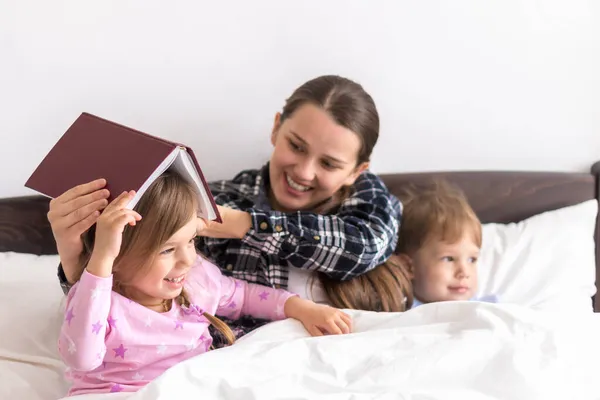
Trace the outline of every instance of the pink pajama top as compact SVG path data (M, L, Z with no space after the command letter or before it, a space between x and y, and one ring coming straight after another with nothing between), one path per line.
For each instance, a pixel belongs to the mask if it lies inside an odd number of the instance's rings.
M248 283L222 275L218 267L203 258L199 257L187 276L184 286L190 299L190 307L183 307L174 302L170 310L163 313L156 312L126 298L112 290L113 279L97 277L85 271L80 279L69 292L65 317L58 342L59 352L67 367L67 376L73 383L68 395L106 392L137 391L173 365L207 351L212 343L208 328L210 323L202 314L204 310L210 314L235 319L243 315L272 320L285 319L284 304L293 294L286 291Z

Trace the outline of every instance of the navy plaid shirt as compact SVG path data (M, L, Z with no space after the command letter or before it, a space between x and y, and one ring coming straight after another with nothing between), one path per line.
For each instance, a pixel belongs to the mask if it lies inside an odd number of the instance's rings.
M402 206L398 199L391 195L379 177L367 171L361 174L350 189L350 194L333 213L322 215L308 212L283 213L272 210L268 200L268 164L261 169L241 171L232 181L210 182L210 188L217 204L248 212L252 219L252 227L243 239L200 238L197 244L198 250L220 267L224 274L240 279L273 287L287 288L288 278L288 265L322 272L335 279L346 280L365 273L387 259L395 249ZM59 266L59 276L64 292L68 292L69 286L63 272Z
M225 274L244 280L269 286L287 288L289 266L322 272L335 279L346 280L364 273L386 260L392 253L396 245L401 209L401 205L397 198L391 195L379 177L369 172L363 172L356 180L349 195L333 213L322 215L308 212L283 213L272 210L268 200L268 164L261 169L241 171L232 181L211 182L210 188L217 204L248 212L252 219L252 227L243 239L229 239L201 238L197 248L222 269Z

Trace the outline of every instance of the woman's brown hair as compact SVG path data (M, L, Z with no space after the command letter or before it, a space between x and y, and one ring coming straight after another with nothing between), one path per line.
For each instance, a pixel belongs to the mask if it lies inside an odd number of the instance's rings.
M378 139L379 133L379 115L373 99L364 89L361 85L349 79L335 75L324 75L310 80L298 87L286 101L281 116L281 122L292 115L297 109L306 104L312 104L324 110L340 125L357 134L361 141L361 148L358 155L357 165L369 161L373 149Z
M144 218L134 226L126 226L123 233L122 243L120 252L113 265L113 290L129 298L131 293L131 284L137 277L146 272L161 248L168 239L186 224L197 214L198 206L196 193L193 187L176 172L167 171L160 176L148 188L134 209ZM84 236L84 251L80 262L81 268L79 273L78 280L89 260L93 247L95 229L90 229ZM205 312L204 316L220 331L224 334L229 343L233 343L235 338L233 332L223 321ZM183 289L181 293L175 300L179 304L186 307L190 305L189 297Z

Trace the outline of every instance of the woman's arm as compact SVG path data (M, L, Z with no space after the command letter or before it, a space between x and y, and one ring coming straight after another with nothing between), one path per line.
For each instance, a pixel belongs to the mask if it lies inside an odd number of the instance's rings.
M323 272L334 279L346 280L364 273L386 260L394 252L401 213L401 204L388 190L376 175L366 172L358 178L353 188L353 193L343 201L337 213L333 215L322 215L309 212L283 213L272 211L263 211L251 208L246 211L222 208L224 224L208 223L206 227L200 222L199 235L222 238L239 238L247 245L253 247L266 254L276 255L293 266ZM219 204L236 206L221 199Z
M65 364L78 371L89 371L98 367L104 358L106 352L105 339L106 333L111 327L113 319L109 316L113 281L112 276L112 269L121 247L123 229L127 225L133 225L142 218L137 212L125 208L126 204L136 193L132 191L123 193L107 206L97 222L95 244L90 260L76 287L72 287L67 303L67 313L61 329L59 345L61 355Z
M252 218L250 213L232 208L217 205L217 207L221 216L222 222L218 223L213 221L207 221L199 217L197 220L197 231L200 236L215 238L232 239L242 239L252 227Z
M49 211L47 215L57 246L60 262L58 275L65 293L75 280L79 265L79 258L83 249L81 235L91 227L97 220L101 211L107 204L108 190L102 188L107 184L105 179L98 180L77 186L67 191L60 196L50 201Z

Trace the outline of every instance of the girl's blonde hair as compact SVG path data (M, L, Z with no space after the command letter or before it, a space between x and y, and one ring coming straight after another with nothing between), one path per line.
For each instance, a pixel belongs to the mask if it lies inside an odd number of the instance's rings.
M120 252L113 265L113 290L129 298L131 291L131 284L136 278L147 272L164 243L195 216L198 210L197 196L194 188L175 171L167 171L160 176L151 184L134 209L144 218L134 226L126 226L123 233L122 243ZM88 262L92 252L95 232L95 226L84 234L84 251L81 258L78 280ZM205 312L204 315L218 330L222 332L230 344L235 341L235 337L229 326L216 317ZM174 300L182 306L189 306L190 302L186 291L182 290L181 294Z

